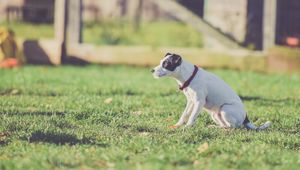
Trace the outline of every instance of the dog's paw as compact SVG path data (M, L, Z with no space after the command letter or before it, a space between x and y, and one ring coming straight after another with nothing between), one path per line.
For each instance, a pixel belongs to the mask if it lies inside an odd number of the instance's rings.
M172 129L176 129L180 127L181 126L176 125L172 125L167 128Z
M186 125L185 124L184 129L188 129L192 127L192 125Z

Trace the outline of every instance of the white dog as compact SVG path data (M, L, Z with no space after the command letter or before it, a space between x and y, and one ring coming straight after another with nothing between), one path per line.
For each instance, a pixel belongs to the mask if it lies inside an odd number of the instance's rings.
M221 79L215 75L186 61L183 60L180 55L167 53L164 59L161 60L159 65L152 70L153 76L156 78L167 76L175 78L179 85L179 89L182 90L186 97L187 101L186 107L177 123L170 128L176 128L185 124L186 127L193 126L198 115L204 107L209 112L214 122L221 127L228 128L235 128L244 125L248 129L260 130L265 129L271 125L269 121L261 126L257 127L251 123L247 117L244 106L239 96Z

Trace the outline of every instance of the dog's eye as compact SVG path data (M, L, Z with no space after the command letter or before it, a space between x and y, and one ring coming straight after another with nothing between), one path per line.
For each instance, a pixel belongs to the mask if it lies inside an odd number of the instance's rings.
M168 68L166 67L170 66L171 63L168 61L164 61L162 66L165 68Z
M166 68L168 64L167 60L166 62L165 60L162 65L165 69Z

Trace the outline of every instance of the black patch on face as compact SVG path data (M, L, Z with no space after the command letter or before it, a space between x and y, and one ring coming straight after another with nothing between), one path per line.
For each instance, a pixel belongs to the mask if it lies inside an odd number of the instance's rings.
M174 71L182 62L181 56L177 55L178 54L173 54L167 53L166 56L172 55L171 56L167 58L167 59L163 61L162 66L164 68L170 71Z

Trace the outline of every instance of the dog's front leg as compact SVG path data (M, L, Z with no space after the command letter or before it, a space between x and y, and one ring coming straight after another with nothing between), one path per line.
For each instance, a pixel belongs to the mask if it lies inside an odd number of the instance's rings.
M188 99L187 102L185 109L182 114L178 122L173 126L178 127L179 127L183 125L187 120L192 110L193 106L193 105L192 101Z
M190 116L186 125L185 126L185 127L189 127L193 125L197 117L201 111L205 103L204 101L200 100L196 100L196 103L195 101L194 106Z

